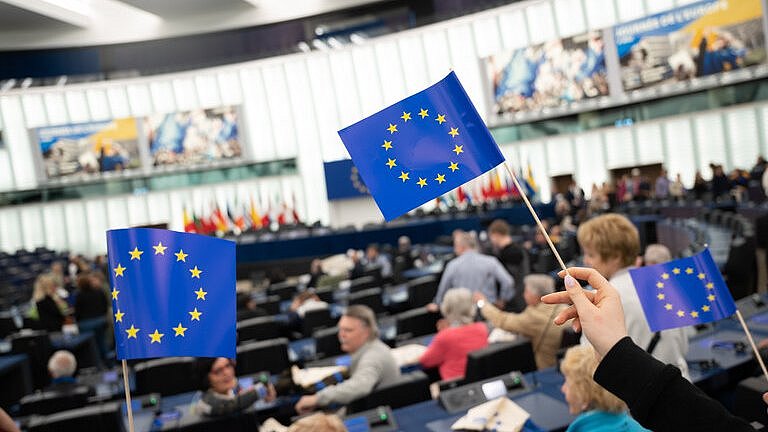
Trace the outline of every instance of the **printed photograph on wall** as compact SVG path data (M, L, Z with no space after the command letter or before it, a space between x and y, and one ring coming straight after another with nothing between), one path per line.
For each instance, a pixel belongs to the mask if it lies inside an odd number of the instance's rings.
M133 117L113 120L37 128L37 137L42 154L45 173L49 179L77 175L90 175L98 173L134 169L140 167L137 124Z
M613 31L621 67L621 77L624 90L632 90L670 82L678 82L739 69L766 62L761 0L707 0L688 5L619 25L614 27Z
M237 112L235 107L223 107L219 108L152 115L143 119L154 166L171 165L195 165L218 160L238 158L242 155L242 150L238 135Z
M525 111L557 106L590 98L609 95L604 53L604 43L601 31L596 31L563 39L557 39L544 43L496 54L485 59L486 68L493 92L493 111L498 114Z

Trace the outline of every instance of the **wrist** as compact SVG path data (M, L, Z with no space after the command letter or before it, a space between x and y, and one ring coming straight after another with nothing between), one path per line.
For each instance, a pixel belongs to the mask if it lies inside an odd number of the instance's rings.
M476 302L476 307L477 305L478 310L482 310L486 303L487 302L483 299L481 299Z

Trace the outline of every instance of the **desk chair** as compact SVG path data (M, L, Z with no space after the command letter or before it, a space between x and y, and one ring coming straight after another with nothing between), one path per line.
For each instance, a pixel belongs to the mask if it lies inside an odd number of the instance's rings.
M402 375L397 382L384 386L377 387L368 395L354 401L350 402L347 406L348 413L352 413L359 412L375 408L379 406L388 405L393 409L425 401L430 400L431 396L429 388L429 379L423 371L417 370L416 371Z
M467 362L464 383L470 383L497 376L513 371L525 373L537 370L531 343L528 338L520 338L511 342L494 343L484 348L470 352L467 356Z
M440 313L428 311L425 307L421 307L395 315L396 326L397 330L397 340L404 340L426 335L431 334L436 332L436 324L440 317Z
M26 354L29 359L30 369L32 373L33 387L36 389L42 389L46 387L50 381L50 378L47 371L47 364L49 359L53 352L52 344L47 332L42 330L30 332L17 333L8 337L11 343L11 353L16 354Z
M134 367L136 385L134 392L138 395L153 393L158 393L164 396L198 390L201 384L193 377L197 377L196 362L193 357L168 357L137 363Z
M314 332L312 336L316 341L316 353L317 359L331 357L342 354L340 343L338 339L338 327L333 327L329 328L323 329Z
M334 291L339 287L336 285L332 286L328 286L316 289L315 292L319 299L329 304L333 303L335 302L334 297Z
M37 417L32 417L29 423L27 431L31 432L70 432L93 431L118 431L123 430L122 416L120 406L121 402L112 402L99 405L88 406L72 410L65 411L47 416Z
M237 347L236 351L237 353L236 372L237 376L267 371L274 374L278 374L289 367L290 363L288 355L288 339L283 338L274 339L243 344Z
M297 291L297 284L286 281L270 285L267 289L268 294L271 296L275 295L280 297L282 301L283 300L289 300L293 298Z
M349 288L350 293L354 293L365 290L371 288L379 287L380 282L378 282L376 277L368 275L356 278L351 280Z
M274 316L267 316L265 317L258 317L245 320L238 322L236 327L238 336L238 342L249 341L255 341L273 339L281 336L281 328Z
M307 311L302 320L302 333L304 337L310 337L314 331L328 327L332 327L336 324L336 320L331 315L330 308L324 308L322 309L318 309Z
M258 430L259 424L256 410L249 409L244 411L224 416L214 417L201 416L196 414L187 414L176 422L170 422L168 427L163 426L162 430L172 430L178 432L198 432L221 431L231 431L250 432Z
M271 295L266 298L264 302L258 303L257 306L265 311L271 315L276 315L280 313L280 305L282 301L281 297L277 295Z
M80 385L64 390L52 390L30 394L24 397L20 401L20 405L21 415L33 415L31 414L46 415L82 407L87 404L87 400L91 392L89 386Z
M349 305L358 304L368 306L376 314L384 313L386 309L383 304L381 288L370 288L350 294L347 300Z
M425 306L431 302L437 293L439 278L434 275L428 275L414 279L408 282L408 303L411 308L416 308Z

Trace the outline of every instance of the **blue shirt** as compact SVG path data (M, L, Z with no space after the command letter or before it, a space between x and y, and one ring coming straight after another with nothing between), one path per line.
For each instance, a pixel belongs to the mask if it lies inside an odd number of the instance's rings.
M462 287L483 293L489 302L495 302L499 297L506 301L514 297L514 281L512 277L495 257L481 254L473 250L468 250L448 263L442 276L434 302L440 305L447 290ZM500 289L498 296L496 286L498 282Z
M626 412L620 413L614 413L603 411L593 410L584 412L577 417L567 428L566 432L648 432L648 429L643 427Z

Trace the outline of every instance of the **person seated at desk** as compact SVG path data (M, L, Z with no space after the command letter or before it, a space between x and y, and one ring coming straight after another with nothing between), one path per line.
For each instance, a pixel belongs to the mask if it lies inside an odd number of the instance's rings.
M388 346L379 339L379 332L374 313L369 307L362 305L353 305L348 307L340 319L338 324L341 349L345 352L351 354L350 375L349 379L338 384L326 387L315 394L303 396L295 405L296 413L303 414L311 411L318 407L323 407L333 404L346 404L369 394L378 386L385 385L396 382L400 375L400 370Z
M305 316L306 312L322 309L326 309L329 307L328 303L323 301L312 291L304 291L295 296L289 308L290 312L294 313L301 319Z
M306 284L307 288L317 288L321 277L326 275L322 267L322 260L316 258L311 261L310 270L309 274L310 278Z
M51 383L46 390L65 391L72 389L78 386L74 376L77 366L77 361L74 355L70 352L66 350L60 350L55 352L49 359L47 367L52 380Z
M628 415L626 404L595 382L592 377L598 365L597 354L591 346L575 346L568 350L560 367L565 379L561 389L565 396L571 414L578 414L575 420L571 423L566 432L592 432L596 431L627 432L637 432L648 431Z
M441 379L449 380L465 376L467 353L488 346L488 330L486 324L481 322L473 322L477 311L472 299L472 292L466 288L455 288L447 292L440 307L443 318L438 324L438 332L429 346L419 360L420 364L425 368L438 367Z
M533 346L536 364L539 369L555 366L556 362L556 355L562 341L562 331L552 324L552 320L562 308L561 306L545 304L540 301L540 297L554 292L555 287L553 278L544 274L532 274L524 277L524 291L523 296L527 306L521 313L507 313L503 312L488 302L482 293L476 292L473 296L483 317L495 327L503 330L520 334L530 338Z
M263 399L268 402L274 400L276 394L274 388L271 384L265 385L259 382L247 388L241 388L235 375L234 363L231 359L220 357L216 358L201 359L198 365L202 380L207 389L194 408L197 413L210 416L217 416L231 414L248 408L259 399Z
M386 279L392 276L392 265L388 257L380 253L380 248L378 244L369 244L366 249L365 256L367 265L365 267L378 267L382 278Z
M33 295L33 301L35 305L35 310L31 313L31 317L38 320L39 328L51 332L56 332L60 331L67 318L68 312L68 306L65 300L60 297L57 292L59 288L53 275L47 273L38 276L34 284Z
M107 316L108 306L107 295L104 289L105 283L102 275L96 272L80 273L77 279L77 291L74 308L74 313L78 326L79 332L84 334L89 333L93 334L99 353L101 361L107 358L107 344L105 339L107 326Z
M236 317L238 321L269 315L264 309L258 307L256 302L249 293L239 292L236 296L237 313Z
M446 292L452 288L461 287L466 287L474 291L481 292L488 301L503 309L505 303L514 297L514 280L496 258L479 253L477 241L473 235L467 232L457 230L453 235L454 243L454 252L458 256L447 264L439 284L437 293L433 302L427 306L428 310L436 312ZM497 295L497 283L500 288Z

